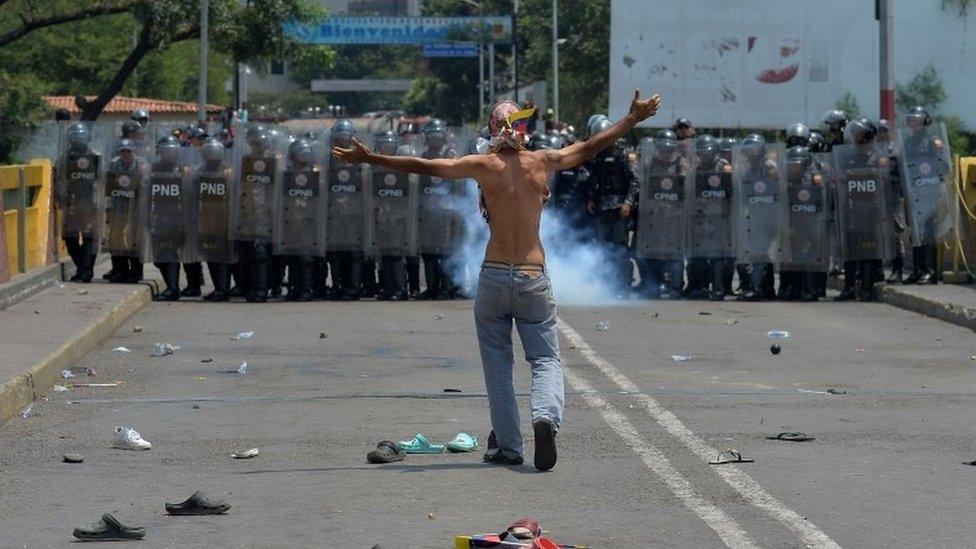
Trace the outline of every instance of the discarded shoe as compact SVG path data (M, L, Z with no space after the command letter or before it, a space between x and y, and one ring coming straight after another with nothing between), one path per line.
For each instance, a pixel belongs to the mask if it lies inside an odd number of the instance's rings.
M378 443L376 449L369 451L366 456L368 463L379 464L401 461L405 458L406 453L399 445L394 442L386 440Z
M74 529L73 534L77 539L84 541L111 541L140 540L144 538L146 532L144 527L130 527L123 524L116 519L112 514L107 513L102 515L101 520L97 523L89 527L80 527Z
M408 454L438 454L443 453L445 449L444 445L430 442L422 433L417 433L414 438L408 441L400 441L399 446Z
M74 453L67 453L63 455L63 463L82 463L85 457L80 454Z
M213 500L209 498L201 491L197 491L186 500L180 503L166 503L165 508L166 512L171 515L214 515L226 513L232 506L221 500Z
M259 448L252 448L247 450L235 452L230 456L235 459L250 459L259 456Z
M116 437L113 444L113 448L129 450L148 450L152 448L152 444L148 441L144 440L138 432L130 427L120 426L115 428Z
M764 437L769 440L775 440L795 442L803 442L815 440L815 438L807 436L805 433L799 432L781 432L776 435Z
M445 444L446 449L450 452L455 453L460 453L471 452L478 448L478 443L477 438L467 433L458 432L452 440Z
M716 459L708 462L711 465L718 465L740 463L752 463L755 461L750 458L743 458L741 454L735 450L730 448L725 451L720 452Z
M547 419L540 419L533 422L534 436L535 440L534 463L535 468L540 471L547 471L551 469L555 466L557 459L557 454L555 438L556 434L556 427L554 423Z

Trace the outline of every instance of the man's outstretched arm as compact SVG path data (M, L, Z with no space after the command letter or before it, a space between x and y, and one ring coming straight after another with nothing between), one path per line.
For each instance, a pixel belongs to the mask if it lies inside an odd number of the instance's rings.
M573 167L579 165L595 156L600 152L610 147L623 135L637 124L647 118L654 115L660 106L661 102L660 96L656 94L646 100L640 100L640 90L635 90L635 94L628 114L610 128L586 140L575 144L563 149L546 151L545 155L548 171L556 171Z
M477 155L471 155L456 159L452 158L428 159L410 156L392 156L377 154L368 149L364 144L354 138L351 148L346 149L337 147L331 149L334 155L345 162L354 163L369 163L397 171L426 175L448 179L472 178L476 176L480 163Z

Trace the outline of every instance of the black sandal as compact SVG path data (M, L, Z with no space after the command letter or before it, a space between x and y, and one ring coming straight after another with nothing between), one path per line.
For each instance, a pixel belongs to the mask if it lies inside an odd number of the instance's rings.
M84 541L109 541L140 540L144 538L146 532L144 527L130 527L123 524L110 514L108 513L102 515L101 520L96 524L92 526L75 528L72 535L78 539Z
M210 499L202 491L197 491L186 500L180 503L165 503L165 509L169 515L216 515L225 513L232 507L224 501Z
M781 432L774 436L767 436L766 439L771 440L776 440L796 442L803 442L815 440L815 438L807 436L805 433L799 432Z
M368 463L379 464L401 461L405 458L406 453L397 443L387 440L378 443L376 449L369 451L366 456Z
M754 460L750 458L743 458L739 452L731 448L719 453L716 459L708 462L711 465L718 465L738 463L754 463Z

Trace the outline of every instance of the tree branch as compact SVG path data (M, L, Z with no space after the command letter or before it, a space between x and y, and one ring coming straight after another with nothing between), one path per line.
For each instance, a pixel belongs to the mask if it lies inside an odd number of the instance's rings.
M74 12L61 14L43 18L29 19L22 14L20 16L23 22L21 26L0 35L0 47L4 47L36 30L61 24L104 15L110 15L124 13L130 10L132 6L132 2L127 2L117 5L107 5L91 7ZM1 5L10 0L0 0Z
M96 98L90 101L80 95L75 97L75 104L82 110L81 121L95 121L107 105L121 90L128 78L138 65L144 56L157 47L152 37L153 29L149 22L143 26L136 45L126 58L113 78ZM199 37L199 26L195 25L182 32L173 35L167 43L168 45Z

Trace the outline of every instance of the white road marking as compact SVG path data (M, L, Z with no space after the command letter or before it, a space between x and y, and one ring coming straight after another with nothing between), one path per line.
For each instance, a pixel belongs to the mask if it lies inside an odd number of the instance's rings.
M625 416L596 394L591 385L576 374L564 368L564 377L572 388L583 393L582 397L589 406L599 411L610 428L620 436L642 460L646 466L659 476L684 505L715 531L728 547L737 548L754 548L759 547L736 522L718 507L698 494L685 477L675 469L661 451L644 440Z
M609 362L596 353L584 339L561 318L556 320L563 335L589 363L611 380L623 391L634 393L630 395L645 407L651 418L706 463L717 455L718 451L692 432L672 413L663 407L653 398L640 392L640 388ZM767 492L751 477L735 466L723 466L712 469L719 475L737 492L754 506L764 511L794 533L808 547L839 549L839 545L825 533ZM579 377L564 369L568 381L575 386L573 380L582 381ZM628 438L607 419L607 423L622 437Z

